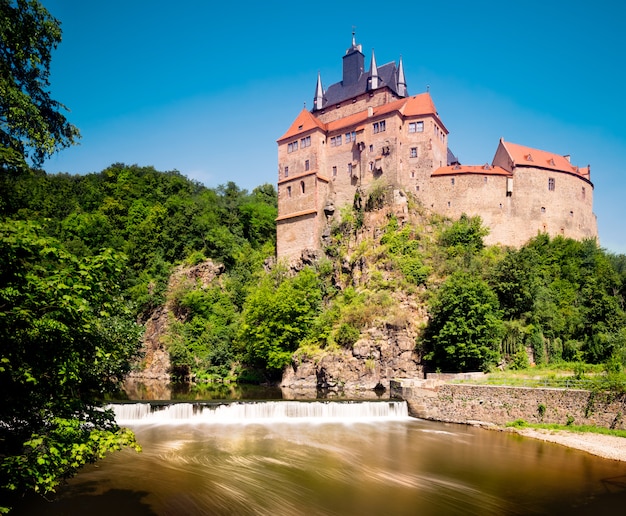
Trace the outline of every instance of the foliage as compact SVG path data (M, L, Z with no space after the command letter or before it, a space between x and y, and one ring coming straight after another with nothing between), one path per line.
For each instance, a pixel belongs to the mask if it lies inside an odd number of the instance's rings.
M0 387L4 400L0 407L0 450L2 479L0 490L21 493L27 490L49 492L64 478L72 474L81 466L122 445L133 443L131 436L117 427L111 414L100 410L100 401L105 392L112 390L129 370L129 362L138 352L140 329L135 323L119 288L124 269L124 257L110 250L81 260L64 250L55 239L44 236L37 224L13 221L0 223Z
M408 224L399 229L397 221L394 216L390 221L385 229L385 233L381 238L381 244L386 246L389 255L392 259L395 265L402 273L409 283L417 285L424 284L432 270L429 266L425 265L424 260L420 251L420 243L416 229Z
M320 282L312 268L305 268L293 277L288 277L285 270L278 266L270 274L265 274L251 290L244 304L242 316L242 322L238 336L239 345L245 351L246 359L251 364L267 368L271 374L278 374L291 360L291 355L298 347L299 343L308 336L313 323L321 308L322 295Z
M36 0L0 0L0 174L10 171L26 170L28 158L35 165L40 165L44 159L58 150L73 144L79 137L79 131L70 124L61 112L65 107L50 97L49 81L51 54L61 40L60 23Z
M228 376L233 360L233 339L236 332L237 316L236 308L227 293L218 284L205 288L188 289L178 301L178 311L185 313L185 320L181 322L173 321L168 334L167 345L170 356L174 377L178 379L189 379L193 377L214 377L223 378Z
M469 217L466 214L462 214L458 221L456 221L450 226L443 230L440 237L440 244L448 250L449 254L454 255L466 253L474 253L483 249L484 245L483 238L487 235L489 231L486 227L482 226L482 220L479 216Z
M623 288L623 280L614 264L620 262L603 251L591 240L581 242L560 237L551 239L546 235L540 235L518 250L509 250L501 262L493 270L490 282L497 294L506 318L533 328L531 339L536 361L575 360L582 358L592 363L600 363L615 355L623 355L626 348L623 329L626 324L626 317L622 305L621 292Z
M501 313L497 298L487 283L481 280L459 272L449 277L432 299L430 305L431 318L424 332L423 341L426 357L434 366L446 371L455 371L486 370L498 361L498 352L502 329Z

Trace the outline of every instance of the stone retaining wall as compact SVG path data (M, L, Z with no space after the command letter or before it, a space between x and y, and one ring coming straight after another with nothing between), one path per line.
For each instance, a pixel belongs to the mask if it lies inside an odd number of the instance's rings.
M603 427L625 429L624 414L626 410L626 396L609 393L595 393L583 390L571 390L551 388L531 388L447 383L437 380L393 380L391 384L391 396L407 400L410 415L418 418L448 422L471 424L482 423L501 425L520 419L533 423L551 423L566 424L572 417L574 425L595 425Z

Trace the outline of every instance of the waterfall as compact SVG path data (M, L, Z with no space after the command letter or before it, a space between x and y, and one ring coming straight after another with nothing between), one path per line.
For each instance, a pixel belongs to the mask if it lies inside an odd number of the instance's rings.
M289 422L362 422L409 419L407 404L403 401L363 401L347 402L325 401L258 401L252 402L212 403L179 403L165 404L133 403L111 404L106 407L113 410L117 423L121 425L154 424L180 424L187 423L218 424L231 424Z

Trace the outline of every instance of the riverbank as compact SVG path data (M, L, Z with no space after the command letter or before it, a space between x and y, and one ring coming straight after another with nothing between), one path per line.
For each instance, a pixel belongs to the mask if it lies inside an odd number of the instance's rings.
M507 428L506 431L513 431L523 436L557 444L589 453L594 455L613 460L626 462L626 438L604 434L571 432L559 430L552 430L529 428Z

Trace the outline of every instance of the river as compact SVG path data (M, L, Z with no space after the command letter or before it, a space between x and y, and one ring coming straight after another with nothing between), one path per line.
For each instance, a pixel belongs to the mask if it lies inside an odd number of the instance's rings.
M55 501L31 500L19 508L14 514L114 516L140 515L430 515L585 514L623 511L626 491L626 464L595 457L585 453L507 433L408 418L404 402L382 401L361 402L296 401L240 402L226 404L186 403L152 405L144 404L114 406L120 423L133 429L144 452L124 450L86 468L59 491Z

